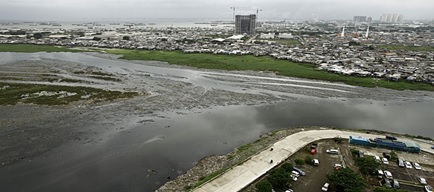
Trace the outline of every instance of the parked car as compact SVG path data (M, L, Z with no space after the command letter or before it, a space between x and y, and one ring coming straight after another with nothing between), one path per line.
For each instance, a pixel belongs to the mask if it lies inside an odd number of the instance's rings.
M399 158L398 161L398 166L401 167L405 167L404 162L405 161L401 158Z
M421 168L420 164L419 164L415 162L414 161L413 165L416 170L421 170Z
M376 155L375 157L374 155L374 159L379 162L381 161L380 157Z
M382 160L383 164L387 164L388 166L389 162L387 158L382 158Z
M420 184L425 184L426 185L427 184L426 179L422 177L418 177L417 179Z
M293 192L293 190L291 189L289 189L284 192Z
M394 179L393 182L393 186L395 189L399 189L400 187L400 185L397 179Z
M384 174L387 179L393 179L392 173L390 171L386 171L385 169Z
M322 186L321 190L324 191L328 191L329 183L326 183Z
M413 168L410 162L409 161L405 161L405 167L407 168L411 168L409 169Z
M319 164L319 160L317 159L313 159L312 161L313 165L318 166Z
M343 167L342 164L335 164L334 167L337 171L338 170L342 168Z
M432 186L428 185L425 185L424 188L425 192L433 192L433 190Z
M392 188L392 187L391 183L389 179L385 178L384 181L383 185L387 188Z
M300 175L297 171L292 171L291 174L296 176L297 177L301 176Z
M337 154L340 152L336 149L329 149L325 151L327 152L325 153L333 154Z
M293 170L298 172L300 175L305 176L306 174L304 171L299 168L295 167L293 167Z
M298 179L298 177L296 175L292 174L290 176L295 183Z
M383 179L384 174L382 170L380 169L378 170L377 171L377 177L381 179L382 177Z

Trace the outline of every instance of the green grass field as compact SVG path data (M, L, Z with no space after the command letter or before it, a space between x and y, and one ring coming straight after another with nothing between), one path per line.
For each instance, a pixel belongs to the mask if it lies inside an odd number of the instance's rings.
M49 45L41 45L23 44L0 44L0 52L22 52L26 53L41 52L82 52L84 51L75 50L64 47L55 46Z
M296 63L283 60L279 60L269 57L257 57L250 55L240 56L205 54L186 54L179 51L158 51L136 50L110 49L106 53L118 54L123 55L122 59L135 60L151 60L168 62L168 63L208 69L239 70L271 71L284 76L321 80L336 82L342 82L351 85L370 87L381 87L399 90L421 90L434 91L434 86L423 83L411 83L403 81L395 82L390 82L382 79L364 78L340 75L323 71L316 70L313 64Z
M414 46L396 45L381 45L378 47L385 48L391 50L398 50L415 51L419 51L430 52L434 51L434 47L424 46Z

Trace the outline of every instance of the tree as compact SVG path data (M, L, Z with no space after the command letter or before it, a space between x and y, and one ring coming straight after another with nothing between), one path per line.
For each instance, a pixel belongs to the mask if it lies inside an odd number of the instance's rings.
M295 159L294 161L296 165L301 166L305 164L304 160L300 159Z
M293 168L293 165L290 163L285 163L280 167L283 169L287 172L292 172Z
M337 192L359 192L364 191L365 186L365 182L361 176L352 170L348 168L341 168L343 169L336 170L332 173L327 175L327 177L330 183L335 186Z
M272 192L272 184L267 180L264 180L260 181L260 182L256 184L256 188L258 192Z
M341 144L343 141L344 140L340 137L335 137L334 140L336 143Z
M380 165L380 163L370 156L368 157L356 158L355 161L356 165L358 166L361 173L364 174L372 173L376 170L377 170Z
M314 165L313 164L313 157L309 155L305 156L305 159L304 160L306 164Z
M271 184L273 187L280 188L286 187L286 186L290 180L289 181L290 176L289 172L286 172L283 168L279 168L275 170L271 172L271 173L267 179Z
M33 36L35 39L39 39L43 38L43 37L42 33L37 33L33 34Z
M398 157L396 153L397 152L392 151L391 153L390 151L390 157L391 155L390 161L398 161Z

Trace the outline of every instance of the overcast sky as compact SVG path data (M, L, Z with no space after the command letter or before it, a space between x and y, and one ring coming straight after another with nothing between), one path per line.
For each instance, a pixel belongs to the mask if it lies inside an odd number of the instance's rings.
M114 18L213 18L228 19L232 18L233 11L229 7L236 6L236 14L249 14L256 13L256 9L260 8L259 19L310 19L317 17L320 19L352 19L353 15L372 16L374 20L378 20L383 13L394 13L403 14L405 19L434 19L434 0L230 0L115 0L0 0L0 19L27 20L66 20Z

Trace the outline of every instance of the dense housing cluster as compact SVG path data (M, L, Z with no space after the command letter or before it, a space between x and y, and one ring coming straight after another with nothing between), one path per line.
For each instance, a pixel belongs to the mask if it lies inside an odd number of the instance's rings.
M84 28L31 28L27 29L9 28L5 25L0 30L0 43L15 43L42 44L81 47L116 48L131 49L162 50L178 50L188 53L204 53L221 54L267 56L296 62L311 63L316 65L318 69L340 74L365 77L384 78L393 81L404 80L434 84L434 25L415 22L403 24L375 23L368 24L364 23L336 22L284 22L264 22L257 26L256 34L234 35L234 27L226 23L214 24L210 27L157 27L131 24L106 26L93 23L92 27Z

